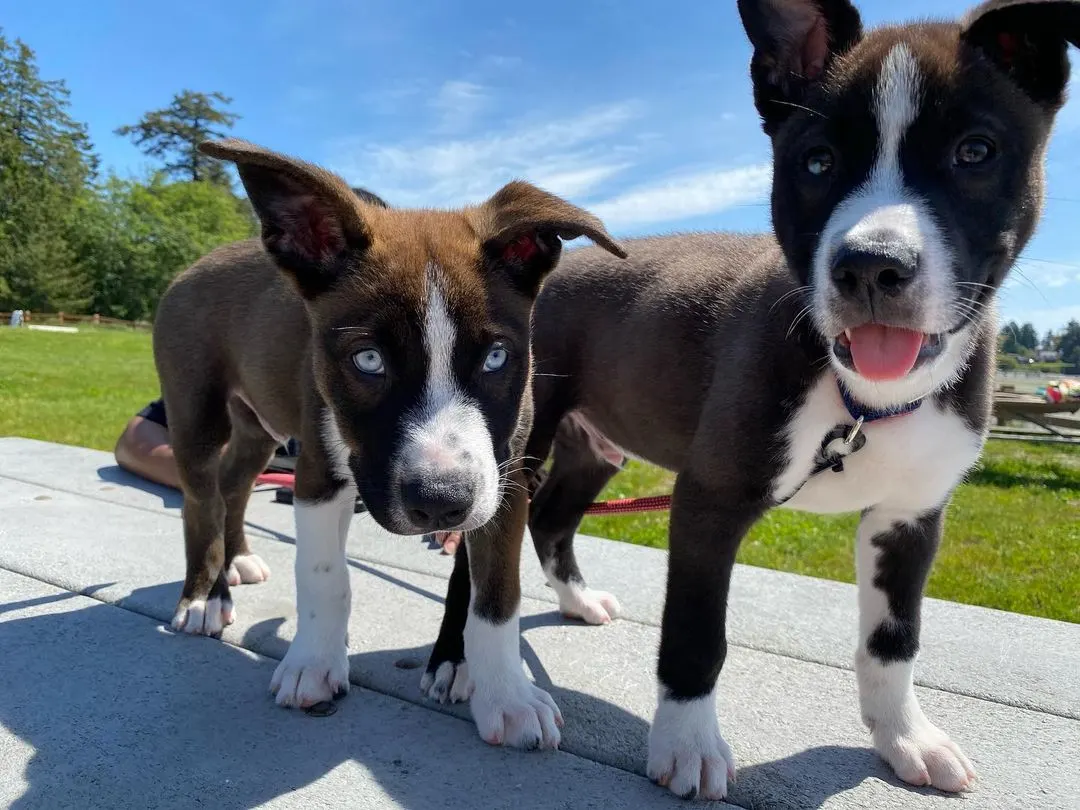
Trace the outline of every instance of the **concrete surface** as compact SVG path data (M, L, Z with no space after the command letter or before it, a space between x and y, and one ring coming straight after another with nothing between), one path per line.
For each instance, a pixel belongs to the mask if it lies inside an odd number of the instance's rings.
M643 778L646 734L656 695L653 674L666 559L664 552L582 537L577 544L590 583L618 594L626 618L596 629L559 618L530 546L524 550L523 656L534 678L553 693L566 719L562 751L550 755L490 749L476 736L465 707L441 708L422 701L417 684L440 616L451 561L418 538L391 537L358 515L349 536L355 608L350 625L351 680L359 687L327 718L276 709L266 692L270 675L294 631L292 511L259 492L248 513L251 543L275 571L269 583L235 589L238 617L221 641L174 636L163 629L175 605L184 568L178 494L123 475L109 454L18 439L0 439L0 804L17 807L404 807L624 808L685 806ZM720 683L719 720L741 768L730 803L745 808L943 808L958 800L970 808L1080 808L1080 626L935 601L927 603L917 689L926 712L962 745L981 775L974 791L959 799L903 786L874 755L859 719L851 662L855 623L854 587L739 566L732 593L730 654Z

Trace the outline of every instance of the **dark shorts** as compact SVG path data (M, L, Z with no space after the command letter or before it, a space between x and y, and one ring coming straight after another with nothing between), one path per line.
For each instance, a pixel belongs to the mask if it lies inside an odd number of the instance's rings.
M155 423L167 429L168 425L164 401L160 398L151 402L138 412L138 416ZM299 441L295 439L290 439L283 445L278 447L275 452L275 456L296 458L299 454Z

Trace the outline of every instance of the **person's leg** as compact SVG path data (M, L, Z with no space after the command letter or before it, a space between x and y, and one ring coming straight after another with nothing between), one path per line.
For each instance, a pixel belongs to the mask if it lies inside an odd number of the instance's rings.
M179 489L180 484L161 400L157 400L149 405L127 423L117 442L114 453L117 463L122 469L156 483Z

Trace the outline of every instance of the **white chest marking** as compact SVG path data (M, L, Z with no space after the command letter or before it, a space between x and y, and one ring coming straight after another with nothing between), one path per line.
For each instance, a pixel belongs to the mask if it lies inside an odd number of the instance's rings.
M832 374L824 374L809 391L804 402L787 426L788 454L774 483L774 497L781 500L797 492L784 506L791 509L819 513L856 512L874 506L887 506L916 512L939 505L979 457L983 440L956 414L941 409L929 398L912 414L863 425L867 441L861 450L845 459L843 473L827 470L808 480L823 437L838 424L849 424L853 421L845 408Z

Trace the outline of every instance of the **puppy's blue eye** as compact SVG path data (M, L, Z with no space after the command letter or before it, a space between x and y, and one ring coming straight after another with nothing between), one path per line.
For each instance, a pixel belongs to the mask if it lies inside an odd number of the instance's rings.
M484 363L483 369L485 373L489 373L497 371L503 368L508 358L507 350L502 346L497 344L492 347L487 356Z
M381 353L374 349L367 349L356 353L352 356L353 364L364 374L379 376L385 374L385 366Z

